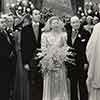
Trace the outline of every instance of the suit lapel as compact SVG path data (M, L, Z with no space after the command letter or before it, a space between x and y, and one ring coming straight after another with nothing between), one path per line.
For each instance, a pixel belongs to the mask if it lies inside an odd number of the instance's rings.
M34 28L32 25L33 34L33 37L37 45L40 43L41 39L41 24L39 24L39 29L38 38L36 39Z
M39 24L39 30L38 39L39 44L41 40L41 24Z
M8 41L7 36L4 32L0 32L0 37L5 40L8 44L9 46L13 46L12 45L11 41Z

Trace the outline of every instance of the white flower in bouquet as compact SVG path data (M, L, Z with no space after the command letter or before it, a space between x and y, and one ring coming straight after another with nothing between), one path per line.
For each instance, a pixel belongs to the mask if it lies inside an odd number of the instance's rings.
M82 11L82 7L79 7L78 10L81 11Z
M30 12L32 10L29 8L27 8L27 12Z
M81 16L84 16L84 13L81 13Z
M91 14L92 12L92 10L90 8L88 11L88 14Z
M30 7L33 9L34 7L34 5L32 3Z
M18 10L22 10L22 7L20 6L19 5Z

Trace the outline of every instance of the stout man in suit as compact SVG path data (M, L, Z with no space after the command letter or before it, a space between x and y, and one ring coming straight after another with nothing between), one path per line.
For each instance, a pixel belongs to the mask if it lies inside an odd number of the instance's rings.
M80 21L78 17L76 16L75 16L71 18L71 25L70 30L69 28L67 32L68 34L68 38L67 43L72 49L73 47L72 51L70 48L69 52L71 52L72 56L68 56L69 58L74 60L73 63L67 63L66 61L66 65L68 69L68 77L70 80L71 96L71 100L78 100L78 90L77 86L79 86L79 87L80 100L88 100L88 94L86 84L86 72L88 64L87 61L85 53L86 46L89 38L90 37L90 33L86 31L82 28L80 26ZM79 85L78 84L79 82Z

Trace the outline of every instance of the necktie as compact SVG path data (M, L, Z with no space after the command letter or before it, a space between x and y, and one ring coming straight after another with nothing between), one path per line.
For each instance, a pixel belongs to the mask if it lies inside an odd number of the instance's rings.
M38 39L39 29L39 25L38 24L34 24L33 27L36 39L37 41Z
M74 44L76 38L78 33L78 30L74 30L73 32L72 30L72 38L71 36L72 40L72 44Z

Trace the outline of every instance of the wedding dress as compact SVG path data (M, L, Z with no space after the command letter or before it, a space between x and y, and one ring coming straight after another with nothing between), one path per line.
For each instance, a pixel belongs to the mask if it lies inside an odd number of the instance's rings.
M69 97L70 99L70 95L69 88L67 87L71 87L67 85L69 85L69 82L67 78L67 67L66 69L64 63L64 59L63 57L61 61L59 58L57 63L55 62L54 64L53 62L56 56L56 60L58 56L59 55L63 56L65 55L63 51L60 50L65 46L66 49L68 47L64 45L67 45L66 42L67 33L63 33L65 32L62 33L56 37L55 37L50 33L43 33L42 35L41 44L42 52L46 52L44 53L48 56L48 60L44 58L45 60L44 62L47 63L47 69L51 69L47 71L44 75L43 91L43 100L70 100ZM58 50L59 52L59 53L57 52ZM48 63L46 62L47 60L48 62ZM41 63L43 64L43 62ZM43 67L45 66L41 66Z

